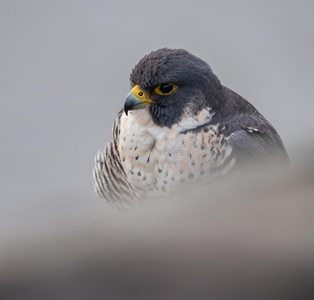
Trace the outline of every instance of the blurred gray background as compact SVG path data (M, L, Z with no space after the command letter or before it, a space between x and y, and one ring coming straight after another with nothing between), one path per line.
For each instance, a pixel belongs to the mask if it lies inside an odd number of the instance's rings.
M1 67L0 94L1 149L1 215L12 217L16 213L32 212L35 205L47 206L50 210L57 202L53 197L76 194L83 195L82 203L103 207L103 203L94 195L92 173L94 155L111 137L111 125L129 90L129 74L132 68L144 54L161 47L184 48L207 61L223 83L250 101L271 121L282 137L291 158L292 164L296 163L313 143L314 77L314 1L306 1L102 1L63 0L59 1L12 1L0 0Z
M111 138L111 127L117 112L122 106L129 89L129 72L143 55L161 47L184 48L207 61L223 83L253 103L273 124L282 136L293 164L314 140L312 133L314 129L313 113L314 75L314 1L309 1L103 1L64 0L60 1L12 1L0 0L1 68L0 108L1 136L1 193L3 199L9 199L8 205L13 208L14 204L26 206L29 198L39 198L41 203L50 200L42 195L78 191L94 198L92 187L93 154Z
M80 220L89 224L105 219L110 220L116 213L94 194L92 174L94 154L111 139L111 126L129 90L129 73L141 57L151 51L162 47L183 48L206 60L223 83L244 97L257 107L277 129L285 144L293 165L298 165L301 160L312 159L314 121L313 117L314 71L314 1L253 1L249 0L225 1L142 1L23 0L18 1L0 0L0 108L1 156L0 249L3 261L14 274L19 273L20 263L27 260L27 253L36 253L32 247L25 249L26 241L31 244L35 237L49 248L49 230L61 233L68 226L76 226ZM17 263L12 250L20 251L21 260ZM66 222L72 218L77 219L76 223ZM104 230L110 233L111 223ZM80 234L89 235L88 230Z

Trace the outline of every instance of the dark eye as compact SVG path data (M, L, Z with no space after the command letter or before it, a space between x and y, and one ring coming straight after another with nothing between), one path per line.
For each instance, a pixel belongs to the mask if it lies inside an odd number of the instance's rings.
M165 94L166 94L170 93L173 89L173 86L169 84L162 84L159 89L160 89L161 92Z
M166 84L162 84L156 87L155 90L158 94L163 95L167 95L172 93L177 87L174 85L170 83L164 83Z

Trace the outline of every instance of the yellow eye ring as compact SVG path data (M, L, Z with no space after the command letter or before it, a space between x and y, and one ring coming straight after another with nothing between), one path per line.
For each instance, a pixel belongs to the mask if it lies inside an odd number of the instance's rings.
M160 95L168 95L174 92L177 88L177 86L171 83L163 83L165 84L161 84L155 88L155 92L159 94Z

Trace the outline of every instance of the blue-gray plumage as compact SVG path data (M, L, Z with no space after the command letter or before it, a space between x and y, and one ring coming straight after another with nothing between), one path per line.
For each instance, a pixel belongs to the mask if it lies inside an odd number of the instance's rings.
M197 182L203 180L212 180L220 176L244 170L243 166L262 164L289 164L288 156L279 135L271 124L250 103L234 92L222 85L207 63L184 50L162 48L143 57L132 71L130 78L132 89L125 102L124 109L120 111L114 125L113 141L107 145L105 151L98 153L94 172L96 190L111 203L119 206L123 202L131 202L136 199L163 196L175 191L175 187L185 182Z

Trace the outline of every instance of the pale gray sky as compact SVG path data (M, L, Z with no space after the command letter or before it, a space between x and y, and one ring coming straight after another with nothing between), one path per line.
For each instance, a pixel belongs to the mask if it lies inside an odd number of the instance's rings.
M5 205L11 207L28 207L29 201L50 202L52 194L78 192L94 199L92 173L94 155L111 137L111 125L129 90L129 74L131 69L144 54L161 47L177 47L184 48L207 61L223 83L253 103L274 125L282 137L293 162L313 143L314 79L314 1L308 1L141 1L87 1L79 0L55 1L29 0L21 1L1 0L0 5L1 66L0 113L2 147L1 152L1 175L3 199L9 199Z

